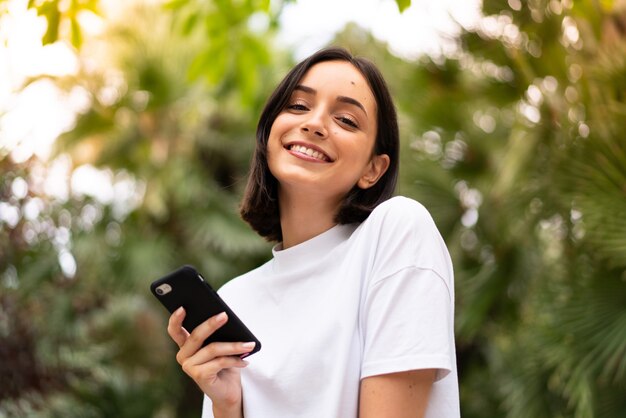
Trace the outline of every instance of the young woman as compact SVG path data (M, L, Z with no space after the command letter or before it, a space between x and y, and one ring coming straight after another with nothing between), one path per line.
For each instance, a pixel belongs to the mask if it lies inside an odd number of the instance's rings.
M261 116L257 131L257 145L240 214L261 236L276 242L270 262L225 284L220 290L220 294L263 344L263 349L245 362L241 357L253 349L253 343L212 343L201 349L201 342L228 320L225 313L215 316L188 334L181 326L185 313L182 308L171 316L167 331L180 348L176 359L205 394L203 417L395 417L460 417L453 328L454 289L452 265L444 243L426 209L414 200L392 196L398 172L398 129L394 106L383 78L373 64L336 47L317 52L294 67L271 96Z

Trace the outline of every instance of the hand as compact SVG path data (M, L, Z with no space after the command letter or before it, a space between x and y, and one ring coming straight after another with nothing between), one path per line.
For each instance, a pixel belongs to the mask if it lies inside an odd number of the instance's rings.
M205 394L211 398L214 410L231 411L240 412L242 403L240 368L246 367L248 363L239 357L253 350L255 343L243 343L215 342L202 347L203 341L228 321L227 313L223 312L208 319L197 327L190 334L181 326L185 315L184 309L181 307L171 315L168 325L168 333L180 348L176 356L177 361L182 367L183 371L191 377Z

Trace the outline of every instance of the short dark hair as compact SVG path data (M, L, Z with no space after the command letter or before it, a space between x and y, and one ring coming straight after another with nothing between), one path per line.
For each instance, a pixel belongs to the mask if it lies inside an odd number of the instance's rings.
M362 189L355 185L347 194L335 218L336 222L342 224L356 223L364 221L378 204L392 197L397 182L398 172L399 134L395 107L384 78L375 65L367 59L356 57L343 48L332 47L318 51L292 68L270 96L262 112L257 126L255 151L251 163L248 181L240 209L241 216L258 233L269 241L282 241L278 199L278 180L271 174L267 160L267 146L271 128L277 116L286 107L295 88L310 68L319 63L329 61L345 61L350 63L364 76L375 98L377 106L377 131L374 149L375 155L388 154L390 161L388 169L375 185L367 189Z

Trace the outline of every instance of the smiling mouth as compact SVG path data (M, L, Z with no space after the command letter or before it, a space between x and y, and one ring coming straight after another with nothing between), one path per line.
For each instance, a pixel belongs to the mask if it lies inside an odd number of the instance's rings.
M286 147L287 150L300 154L307 156L314 159L326 162L331 162L332 160L325 154L317 150L301 145L293 144Z

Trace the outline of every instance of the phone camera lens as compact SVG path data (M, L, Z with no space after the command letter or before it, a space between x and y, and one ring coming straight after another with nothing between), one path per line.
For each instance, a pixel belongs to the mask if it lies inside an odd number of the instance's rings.
M160 285L155 289L155 293L160 296L163 296L167 294L172 291L172 288L169 284L165 283Z

